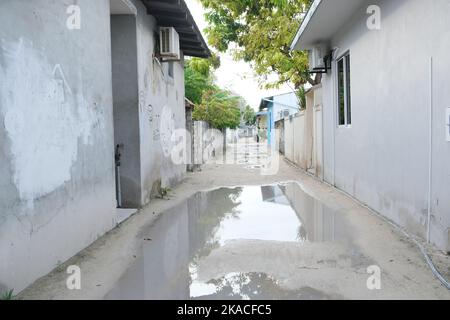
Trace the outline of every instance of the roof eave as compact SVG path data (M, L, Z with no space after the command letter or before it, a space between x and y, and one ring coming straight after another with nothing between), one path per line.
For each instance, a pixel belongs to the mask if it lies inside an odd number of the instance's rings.
M183 52L183 55L203 58L207 58L211 57L211 52L184 0L142 0L147 9L147 14L154 16L160 26L170 27L174 27L180 36L180 48Z
M341 31L348 24L353 20L366 14L366 6L374 0L315 0L312 4L305 17L291 45L291 50L308 50L312 49L319 44L329 44L332 40L336 33Z
M319 6L322 2L322 0L314 0L314 1L308 10L294 39L291 45L290 49L291 51L298 50L305 50L305 48L302 48L300 44L301 38L307 28L308 28L309 24L313 17L316 13Z

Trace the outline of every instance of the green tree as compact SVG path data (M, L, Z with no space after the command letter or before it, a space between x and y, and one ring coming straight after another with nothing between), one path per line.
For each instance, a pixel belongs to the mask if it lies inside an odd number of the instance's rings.
M206 121L213 127L222 130L228 128L234 129L240 125L240 112L239 105L240 97L231 95L228 91L218 89L205 91L203 94L201 103L194 108L193 115L194 120Z
M232 95L230 92L220 89L214 82L214 72L220 65L220 60L218 56L214 55L209 59L192 58L186 62L185 73L185 81L186 97L195 104L193 115L194 120L200 120L208 122L213 127L222 130L226 128L236 128L240 123L240 111L239 107L243 100L241 97Z
M307 52L290 51L290 45L301 23L306 8L311 4L312 0L200 0L207 11L205 16L209 26L206 30L210 44L220 51L225 53L231 45L235 47L234 52L236 59L242 59L252 64L257 75L259 75L267 88L277 87L286 83L292 83L297 91L306 83L317 84L320 80L319 76L313 79L309 72ZM279 78L275 81L269 81L269 76L275 73Z
M209 59L193 58L186 61L185 70L185 97L195 104L200 104L202 99L203 93L206 91L215 89L213 71L220 66L220 60L218 56L214 55Z
M254 110L254 109L247 105L243 112L243 119L245 124L250 126L256 124L256 113Z

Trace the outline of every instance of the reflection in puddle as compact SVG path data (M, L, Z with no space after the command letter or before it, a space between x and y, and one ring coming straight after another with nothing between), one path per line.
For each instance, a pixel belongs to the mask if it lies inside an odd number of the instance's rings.
M142 238L153 241L143 241L141 255L133 265L121 278L105 299L321 299L337 297L312 288L302 277L316 267L355 266L362 257L352 246L351 234L345 220L339 218L339 214L308 195L296 183L276 186L225 188L197 194L169 212L164 213ZM321 246L327 249L325 255L314 255L315 250ZM296 269L297 285L292 287L292 268Z
M200 288L193 284L190 288L191 298L196 299L209 300L213 299L228 300L306 300L337 299L342 298L336 295L328 295L312 288L305 287L297 290L287 290L280 287L276 280L263 273L231 273L221 278L212 280L208 284L209 294L204 288Z
M239 196L232 199L235 206L232 213L226 214L218 225L213 237L220 245L224 245L227 241L239 239L261 240L284 241L296 241L301 224L299 220L286 197L283 194L281 189L277 187L248 187L239 190Z

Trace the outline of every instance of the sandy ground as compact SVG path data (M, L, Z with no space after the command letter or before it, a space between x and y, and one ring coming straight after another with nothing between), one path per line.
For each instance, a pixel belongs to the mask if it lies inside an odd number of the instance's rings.
M185 199L197 192L225 186L241 186L260 185L291 181L297 181L306 192L322 201L331 208L344 212L351 217L351 221L359 230L358 244L373 256L382 269L384 278L388 280L389 286L377 291L370 291L364 288L356 290L353 286L340 285L339 278L345 279L367 275L343 268L331 279L332 269L320 269L316 261L311 262L313 266L305 266L306 272L296 273L287 266L282 267L271 261L253 261L255 263L266 264L266 270L270 270L286 281L286 285L295 288L297 282L309 282L311 286L318 285L327 280L335 283L328 285L329 296L350 299L450 299L450 292L435 278L418 249L410 240L388 223L352 199L335 189L318 181L312 177L304 174L297 168L282 160L277 175L261 175L259 169L251 168L245 165L205 165L200 172L188 173L184 181L170 192L168 199L157 199L86 249L59 267L50 274L40 279L20 294L18 299L102 299L138 257L143 235L148 228L153 225L162 212L181 203ZM66 270L68 265L78 265L82 271L82 290L68 290L66 286L67 275ZM445 254L427 247L441 272L448 277L450 273L450 258ZM217 254L210 256L212 260L216 259L218 264L230 262L224 255ZM235 249L239 253L252 252L252 242ZM296 249L287 247L281 248L275 247L266 249L276 252L286 251L291 259L293 255L288 252ZM252 262L237 262L234 267L246 269ZM391 245L387 247L378 243L380 238L387 240Z

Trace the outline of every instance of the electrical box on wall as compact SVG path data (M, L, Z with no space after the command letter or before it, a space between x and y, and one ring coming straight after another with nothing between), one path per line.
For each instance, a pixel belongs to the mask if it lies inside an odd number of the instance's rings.
M449 142L450 142L450 107L448 107L446 111L446 129L445 127L446 133L446 141Z
M310 71L314 71L319 69L323 69L326 67L324 59L326 54L326 49L324 45L318 45L313 48L313 49L309 51L309 61Z
M318 44L311 50L309 50L309 73L327 73L331 68L331 55L327 49L327 45L323 44Z

